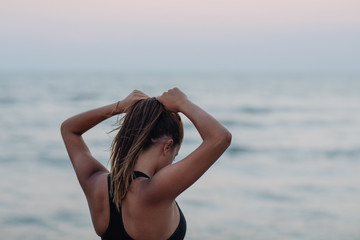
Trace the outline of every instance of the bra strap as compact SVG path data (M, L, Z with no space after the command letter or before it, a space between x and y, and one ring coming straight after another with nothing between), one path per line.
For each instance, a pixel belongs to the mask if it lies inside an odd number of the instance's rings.
M150 177L144 173L139 171L134 171L135 178L142 177L148 178L149 180Z

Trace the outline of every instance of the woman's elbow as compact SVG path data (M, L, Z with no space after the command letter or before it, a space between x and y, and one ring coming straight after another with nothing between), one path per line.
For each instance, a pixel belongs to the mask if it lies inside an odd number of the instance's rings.
M226 129L223 130L223 131L218 134L218 135L214 137L214 147L216 146L220 149L218 150L224 151L230 146L232 139L232 134Z
M62 136L63 136L66 131L67 127L66 129L66 125L64 121L60 126L60 132Z
M64 135L66 135L69 131L70 133L69 125L67 120L65 120L60 126L60 131L62 136L64 137Z
M231 144L232 138L232 134L227 130L225 130L224 133L223 140L224 144L226 147L227 149Z

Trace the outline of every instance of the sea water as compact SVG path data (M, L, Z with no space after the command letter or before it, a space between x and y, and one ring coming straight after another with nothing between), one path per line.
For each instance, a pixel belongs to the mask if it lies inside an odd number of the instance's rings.
M17 240L98 239L93 229L85 197L78 183L61 139L59 128L62 121L74 114L120 100L134 89L139 89L151 96L157 96L175 85L183 90L190 99L210 113L227 127L233 135L232 145L204 176L177 199L187 219L187 239L201 240L206 239L275 239L327 239L360 239L360 77L355 75L287 74L266 74L218 73L214 74L188 73L151 73L61 74L0 74L0 238ZM109 133L118 119L114 116L83 135L95 157L108 168L109 148L114 133ZM201 143L199 135L188 119L182 115L185 129L185 139L176 161L181 160Z

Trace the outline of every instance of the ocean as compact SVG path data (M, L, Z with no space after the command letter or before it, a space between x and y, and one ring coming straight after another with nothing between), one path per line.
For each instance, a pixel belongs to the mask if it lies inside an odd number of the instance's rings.
M134 89L139 89L151 96L157 96L175 86L184 91L191 100L206 110L226 126L233 135L232 145L204 176L177 199L187 220L187 239L194 240L242 239L257 240L311 240L351 240L360 239L360 75L298 74L192 73L134 73L56 73L0 74L0 227L1 239L24 240L100 239L94 232L86 200L78 183L60 136L60 124L68 117L84 111L120 100ZM109 133L118 119L114 117L100 124L83 136L95 157L108 168L109 148L114 133ZM185 136L177 161L191 152L200 142L199 135L186 117L182 116L184 122Z

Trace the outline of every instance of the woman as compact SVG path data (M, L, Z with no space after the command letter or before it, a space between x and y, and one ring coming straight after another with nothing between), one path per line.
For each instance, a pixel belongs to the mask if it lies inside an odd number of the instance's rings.
M135 90L122 101L80 114L70 118L63 122L61 129L63 139L78 179L87 199L95 231L103 240L114 239L144 239L148 240L171 239L184 239L186 228L185 218L175 200L177 196L198 180L229 146L231 141L231 135L220 123L199 107L193 103L179 89L174 88L156 98L150 98L142 92ZM126 113L122 125L112 144L110 172L92 156L87 146L82 138L82 134L104 120L114 115ZM185 158L173 164L172 163L179 150L183 135L182 125L178 112L183 113L194 124L202 139L201 145Z

